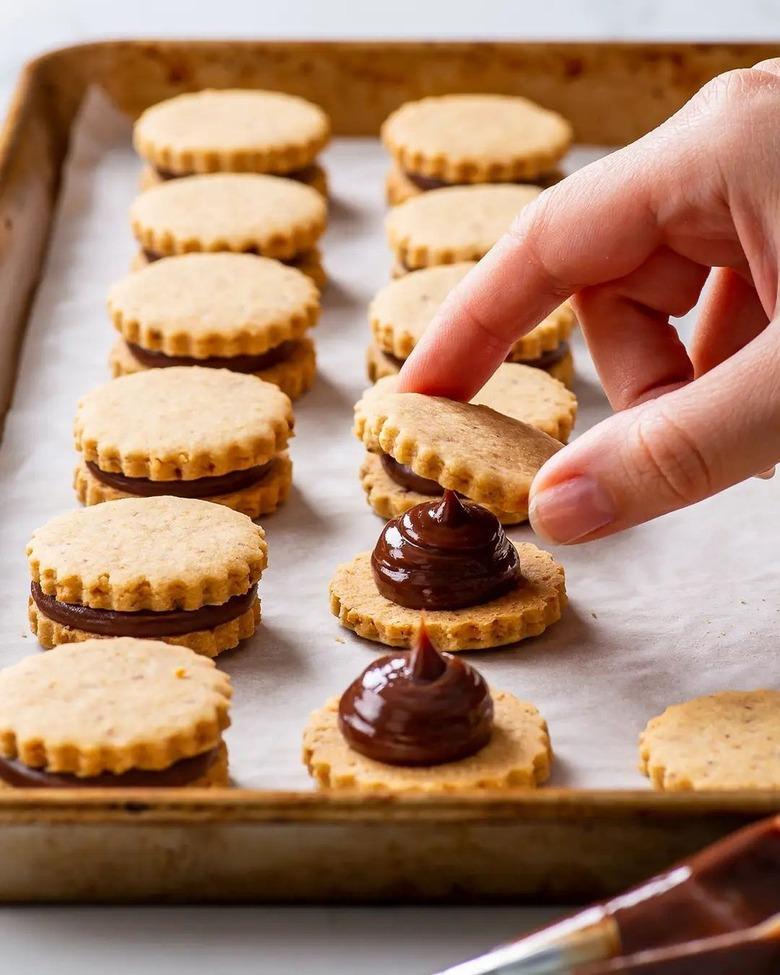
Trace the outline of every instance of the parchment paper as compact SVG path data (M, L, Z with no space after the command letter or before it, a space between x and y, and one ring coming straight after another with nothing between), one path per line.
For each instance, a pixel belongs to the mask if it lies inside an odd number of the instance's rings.
M780 687L778 652L779 577L777 483L753 480L705 503L608 540L555 552L565 565L571 602L563 620L542 636L513 648L469 655L493 685L536 702L548 720L556 753L555 786L646 788L637 768L636 739L646 720L674 701L724 688ZM333 190L332 220L323 246L330 280L316 337L320 372L315 388L296 404L297 434L293 444L295 490L287 506L264 521L270 546L270 568L262 578L263 624L255 638L218 659L235 681L234 723L227 736L233 776L240 786L307 790L311 783L300 761L300 735L310 710L341 691L381 649L342 629L328 611L327 586L335 566L375 543L382 524L367 506L356 475L363 449L350 433L353 404L366 384L364 354L369 335L366 310L371 297L387 280L391 261L383 236L385 155L376 140L339 140L323 155ZM16 391L1 450L0 665L39 651L26 623L28 577L24 549L31 532L49 518L76 505L70 482L75 460L70 430L78 396L107 379L106 357L114 335L104 307L108 286L125 272L134 249L126 214L136 190L139 165L130 148L130 124L95 94L86 105L72 150L51 248L24 345ZM575 340L580 433L608 414L608 408L580 337ZM575 150L570 164L583 164L600 150ZM516 538L532 538L528 527L511 531Z

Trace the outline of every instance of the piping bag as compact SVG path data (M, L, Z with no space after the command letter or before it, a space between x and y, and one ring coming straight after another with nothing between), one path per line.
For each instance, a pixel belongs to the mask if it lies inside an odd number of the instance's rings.
M780 971L780 815L741 830L612 900L596 905L515 942L496 948L477 958L444 970L436 975L610 975L615 972L642 975L775 975Z

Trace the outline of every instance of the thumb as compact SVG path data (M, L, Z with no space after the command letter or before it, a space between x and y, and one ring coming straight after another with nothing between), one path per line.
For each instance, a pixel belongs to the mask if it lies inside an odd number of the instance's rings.
M532 527L542 537L560 544L587 541L617 532L694 503L774 466L780 459L780 323L775 321L745 348L697 380L606 419L551 458L538 473L532 485L529 514Z

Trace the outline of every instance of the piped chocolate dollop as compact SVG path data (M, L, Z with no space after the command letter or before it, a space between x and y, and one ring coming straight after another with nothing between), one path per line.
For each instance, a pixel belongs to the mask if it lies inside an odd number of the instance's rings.
M374 579L380 593L395 604L414 609L449 610L477 605L498 597L516 586L520 580L518 551L509 540L496 516L476 503L460 498L454 491L445 490L443 498L420 504L386 524L374 549L371 560Z
M463 759L481 750L490 740L493 724L493 703L485 679L462 659L436 650L422 624L411 650L381 657L364 670L342 695L339 706L339 727L346 741L352 749L371 759L392 765L411 766L431 766Z

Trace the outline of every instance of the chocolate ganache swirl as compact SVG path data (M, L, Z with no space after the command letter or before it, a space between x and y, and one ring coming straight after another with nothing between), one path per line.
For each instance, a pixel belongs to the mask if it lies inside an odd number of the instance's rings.
M445 490L443 498L420 504L386 524L372 554L371 562L374 579L380 593L396 604L413 609L452 610L487 602L512 589L520 580L518 552L507 537L497 517L476 503L460 498L454 491Z
M423 623L411 651L391 654L376 660L352 683L342 696L339 706L339 728L349 747L371 759L392 765L411 766L431 766L463 759L481 750L490 740L493 724L493 703L486 681L477 671L460 658L440 653L433 647Z

